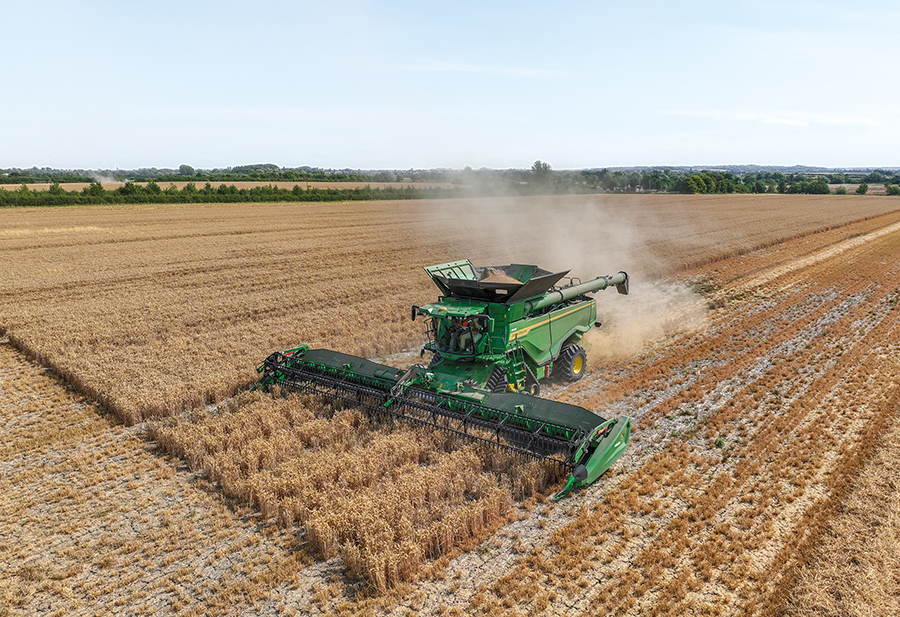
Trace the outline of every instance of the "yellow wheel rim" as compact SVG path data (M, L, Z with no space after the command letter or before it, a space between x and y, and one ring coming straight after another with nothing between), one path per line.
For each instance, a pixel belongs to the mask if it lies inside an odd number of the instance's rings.
M572 366L572 370L575 375L577 375L581 373L584 367L584 359L579 355L574 358Z

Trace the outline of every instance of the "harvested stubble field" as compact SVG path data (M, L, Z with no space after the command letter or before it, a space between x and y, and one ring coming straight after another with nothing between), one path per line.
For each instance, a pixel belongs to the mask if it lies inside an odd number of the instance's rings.
M4 351L3 454L2 574L11 613L167 610L175 612L502 613L771 614L783 609L856 612L838 584L842 573L865 585L872 568L843 572L837 563L843 506L868 491L896 501L895 488L853 483L883 446L880 437L894 425L900 395L896 306L900 300L900 226L899 201L888 198L776 196L624 197L306 205L102 207L0 211L0 323L14 347L55 371L48 376L7 346ZM274 400L245 394L207 411L253 380L252 365L273 350L304 342L376 357L416 345L421 334L407 319L409 305L436 295L419 266L462 256L479 263L532 262L585 277L625 268L636 278L631 297L598 297L608 332L592 339L593 372L576 385L548 387L548 396L635 418L634 445L606 478L558 505L544 502L541 469L509 474L509 461L399 428L372 427L355 409L329 410L310 400ZM155 455L134 433L144 428L180 460ZM892 564L884 558L884 540L877 555L856 539L863 564ZM686 280L708 296L701 303L681 285L648 277ZM118 426L93 406L113 412L135 427ZM882 576L883 598L890 598L898 579Z
M295 552L291 535L272 525L260 525L249 509L227 503L192 474L177 472L175 462L155 454L146 440L63 387L53 373L35 366L4 342L0 346L0 424L3 436L0 452L0 615L44 615L105 614L156 615L166 611L198 615L251 607L271 595L260 590L293 580L310 559L305 552Z

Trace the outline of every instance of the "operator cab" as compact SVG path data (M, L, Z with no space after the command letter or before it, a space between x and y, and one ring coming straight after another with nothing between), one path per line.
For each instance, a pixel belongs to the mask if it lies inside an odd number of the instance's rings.
M487 315L465 315L463 316L433 317L430 329L434 335L432 341L437 351L443 354L464 355L475 357L482 348L482 341L485 340L488 329Z
M429 351L445 359L469 361L484 354L491 354L491 320L485 311L486 305L451 299L447 299L436 304L422 306L412 305L412 318L419 316L425 317L427 342L423 348L423 352Z

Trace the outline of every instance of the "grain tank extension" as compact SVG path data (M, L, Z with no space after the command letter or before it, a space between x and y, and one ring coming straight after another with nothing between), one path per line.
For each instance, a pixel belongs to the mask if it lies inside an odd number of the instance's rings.
M553 273L528 264L477 267L465 259L424 268L442 293L436 303L412 306L411 319L423 318L428 338L421 355L430 354L430 362L401 370L337 352L303 346L270 355L257 369L262 374L256 387L280 386L284 390L310 392L366 408L373 415L401 418L412 423L465 436L531 457L553 461L572 472L557 499L575 487L592 483L622 455L629 441L631 420L624 416L607 420L579 406L539 398L541 381L551 377L571 381L580 379L585 372L586 354L579 341L591 327L599 326L595 300L585 295L614 286L620 294L628 294L629 277L624 271L585 282L567 277L569 271Z

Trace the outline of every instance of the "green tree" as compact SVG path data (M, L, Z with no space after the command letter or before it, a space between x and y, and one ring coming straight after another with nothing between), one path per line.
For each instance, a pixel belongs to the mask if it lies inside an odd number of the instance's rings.
M885 178L885 174L880 170L876 170L864 176L862 179L865 182L870 182L877 183L884 182Z
M531 168L532 175L537 183L546 183L549 179L551 175L551 166L547 163L540 160L536 160Z
M182 176L194 176L196 172L192 166L184 164L179 167L179 174Z
M115 192L119 195L126 196L133 196L143 191L139 186L132 182L128 181L122 186L118 188Z
M82 193L87 196L96 197L102 197L106 195L106 192L102 185L98 182L94 181L89 184L89 186L82 189Z
M694 175L687 177L681 182L680 189L680 193L687 193L691 194L702 193L706 191L706 187L701 177L697 175Z
M885 186L886 194L892 196L900 196L900 186L886 182Z
M819 179L810 183L809 190L810 194L830 194L830 189L827 182L823 179Z
M864 195L867 193L868 189L868 184L864 183L861 183L856 190L856 194L860 195Z

